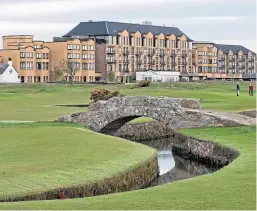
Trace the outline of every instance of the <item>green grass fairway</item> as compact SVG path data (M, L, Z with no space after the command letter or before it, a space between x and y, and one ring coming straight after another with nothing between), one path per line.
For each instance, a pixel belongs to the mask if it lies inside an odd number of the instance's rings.
M131 209L129 210L192 210L256 210L256 204L256 140L255 127L230 127L226 128L209 128L184 130L182 133L211 140L240 150L241 155L233 162L230 165L215 173L202 176L186 180L179 181L153 188L111 195L89 198L68 200L44 201L9 203L0 203L1 209L55 209L106 210L110 209L115 210ZM135 160L136 154L135 152L131 162ZM106 171L109 170L106 165ZM112 150L116 150L114 147Z
M0 108L7 108L0 116L0 120L17 120L38 121L53 120L60 116L70 114L76 112L86 111L86 108L58 107L54 105L65 104L86 104L90 103L90 92L100 86L95 85L75 86L73 87L61 85L39 85L30 84L26 85L19 85L15 86L5 85L0 85ZM252 97L248 96L248 84L241 84L241 95L237 98L235 90L235 83L219 83L215 84L201 83L161 83L157 84L152 84L150 88L130 89L131 85L106 85L101 87L113 90L118 90L125 95L152 96L163 96L181 98L194 98L203 99L201 104L204 109L222 111L231 111L252 110L256 108L256 96Z
M41 123L31 124L20 124L14 125L0 124L0 184L0 198L8 196L21 196L33 193L38 193L57 188L68 187L74 185L81 185L111 177L111 176L120 174L138 166L154 156L155 150L140 144L112 137L94 133L76 125L53 123Z

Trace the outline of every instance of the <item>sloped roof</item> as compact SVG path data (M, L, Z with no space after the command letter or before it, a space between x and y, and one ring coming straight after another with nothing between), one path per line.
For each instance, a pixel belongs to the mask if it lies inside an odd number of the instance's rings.
M3 74L5 71L9 66L8 64L0 64L0 74Z
M244 54L248 54L248 52L252 52L254 55L255 53L248 49L240 45L233 45L219 44L215 44L215 46L216 46L218 50L222 50L224 53L228 53L230 49L233 53L237 53L241 50Z
M155 35L158 35L162 33L166 35L170 35L173 34L178 37L184 35L189 39L187 40L192 40L184 34L181 30L176 27L157 26L151 25L138 24L126 23L117 22L103 21L98 21L96 22L80 22L78 25L65 35L62 37L81 36L101 36L116 35L120 32L126 30L130 33L134 33L138 31L142 34L146 34L150 32L151 32Z

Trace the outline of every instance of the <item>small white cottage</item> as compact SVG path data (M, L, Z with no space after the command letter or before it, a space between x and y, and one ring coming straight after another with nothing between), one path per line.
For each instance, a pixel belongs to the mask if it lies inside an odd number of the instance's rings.
M18 77L18 73L15 69L12 64L12 60L9 58L8 64L0 64L0 83L20 83L20 81Z

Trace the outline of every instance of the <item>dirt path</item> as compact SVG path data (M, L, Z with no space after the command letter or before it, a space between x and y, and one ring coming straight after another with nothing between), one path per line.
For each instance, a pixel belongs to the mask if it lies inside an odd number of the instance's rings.
M223 120L227 120L235 122L241 125L256 125L256 118L253 118L248 116L233 112L219 112L203 110L197 110L200 112L203 114L210 116L212 116ZM192 111L196 111L196 110L190 109L186 109Z

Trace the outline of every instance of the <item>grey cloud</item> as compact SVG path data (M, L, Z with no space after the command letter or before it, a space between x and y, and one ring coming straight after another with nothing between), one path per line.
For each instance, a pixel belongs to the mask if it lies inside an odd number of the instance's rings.
M0 0L0 5L3 4L14 4L18 3L16 4L28 3L43 2L47 2L51 3L49 2L64 1L69 1L70 3L70 0Z
M147 4L143 7L138 7L134 5L124 7L120 4L112 6L108 6L96 8L88 8L86 4L84 8L79 8L75 11L62 13L61 15L57 13L46 14L28 15L25 14L21 15L14 14L11 16L0 15L0 20L5 21L17 21L17 20L25 22L50 22L54 23L65 22L77 22L91 20L112 20L117 21L121 19L131 20L132 21L138 19L153 19L160 18L164 19L181 18L187 17L208 16L241 16L248 15L250 12L255 14L254 8L245 6L244 10L243 8L239 9L234 4L220 3L198 4L189 4L183 5L179 4L175 4L170 0L165 1L167 2L161 3L155 3ZM27 2L35 2L32 0L8 0L8 2L22 1ZM46 0L44 1L54 2L63 1L61 0ZM172 24L177 24L175 23L169 23ZM230 6L230 9L227 7Z

